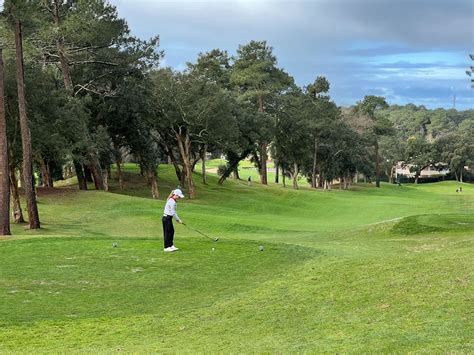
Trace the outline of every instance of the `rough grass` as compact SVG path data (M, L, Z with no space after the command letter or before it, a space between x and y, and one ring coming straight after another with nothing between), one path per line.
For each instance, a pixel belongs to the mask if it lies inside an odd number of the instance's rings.
M28 231L22 226L13 226L14 237L0 239L0 295L0 352L152 352L223 353L310 352L390 353L409 352L442 353L474 353L473 275L474 225L474 187L464 183L462 193L455 193L457 185L452 182L425 185L383 186L379 190L370 185L360 185L349 191L312 191L306 188L296 191L275 185L268 187L230 180L222 187L217 186L215 177L210 177L209 185L201 185L197 173L198 199L179 202L180 216L189 224L221 239L216 244L178 225L175 244L182 250L174 254L163 254L160 218L164 202L149 199L149 190L133 165L127 165L127 190L120 193L112 181L112 193L91 191L81 192L64 186L56 192L40 192L40 212L44 228L39 231ZM164 198L175 185L172 168L163 165L159 171L160 189Z

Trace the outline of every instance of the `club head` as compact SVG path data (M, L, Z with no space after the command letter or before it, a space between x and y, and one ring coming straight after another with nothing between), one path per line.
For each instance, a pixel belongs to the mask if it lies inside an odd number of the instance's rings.
M214 241L216 242L220 239L217 237L213 239L215 240Z

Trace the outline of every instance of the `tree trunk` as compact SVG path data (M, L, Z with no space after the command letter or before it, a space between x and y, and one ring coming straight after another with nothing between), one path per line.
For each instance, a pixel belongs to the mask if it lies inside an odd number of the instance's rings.
M87 167L89 168L93 178L94 185L96 190L104 190L104 186L102 178L101 170L97 163L92 163Z
M298 189L298 182L299 168L298 163L295 162L294 165L293 182L293 187L294 189Z
M36 229L40 228L40 223L35 193L34 189L32 161L31 142L28 118L26 108L24 77L23 54L22 42L21 23L19 19L15 19L15 36L16 56L17 78L18 99L20 123L22 140L23 158L23 173L25 196L26 196L30 229Z
M188 194L190 199L193 199L195 196L195 192L193 180L192 175L192 168L190 160L190 146L191 144L189 136L186 134L183 141L182 136L178 135L177 136L178 147L179 147L181 157L183 162L187 185L188 187Z
M50 188L54 188L54 185L53 176L51 172L51 162L49 159L46 165L48 178L48 185Z
M419 175L417 173L415 176L415 184L418 184Z
M220 185L224 184L223 183L226 179L231 173L232 171L236 170L239 163L238 161L235 165L229 167L226 174L226 172L219 178L218 183Z
M206 155L208 146L209 145L205 144L201 155L202 167L202 178L203 184L207 184L206 171Z
M120 152L117 156L116 162L118 177L120 190L123 191L124 189L124 182L122 169L121 164L121 157Z
M462 166L460 173L460 180L459 180L462 184L463 182L463 172L464 168Z
M266 142L262 142L260 145L260 155L261 169L260 174L261 178L261 182L264 186L268 184L267 173L267 158L268 160L267 148L268 146Z
M175 171L178 181L180 181L181 185L184 185L184 175L182 170L180 169L179 164L171 149L170 149L167 147L165 147L169 159L172 163L174 167Z
M64 40L62 37L58 37L56 41L56 47L61 68L60 67L63 78L64 84L67 91L69 91L72 95L73 91L73 87L70 72L68 60L65 56ZM58 0L53 0L53 7L52 14L53 18L58 34L60 33L59 29L60 25L60 13L59 15L60 1Z
M314 144L313 159L312 174L311 188L316 188L317 186L316 178L317 164L317 140L315 137Z
M393 175L393 168L390 168L390 170L386 171L387 177L388 175L389 182L391 185L394 181Z
M21 205L18 188L18 181L16 177L15 170L14 166L10 166L10 180L11 194L13 202L13 209L12 213L13 215L14 223L25 223L25 222L22 211Z
M186 172L183 166L183 170L181 172L181 178L179 182L181 187L186 185L187 178L186 180Z
M279 164L277 160L274 161L275 167L275 184L278 184L279 182Z
M103 169L102 172L103 190L106 192L110 191L109 190L108 177L109 179L109 173L108 169Z
M374 148L375 150L376 168L376 187L379 188L380 186L380 168L379 153L379 149L378 142L375 142Z
M284 167L282 165L282 179L283 187L286 187L286 176Z
M197 158L191 159L190 158L191 163L191 167L193 174L195 171L195 167L197 163L198 163L200 159L201 161L201 155L199 152Z
M358 171L356 171L355 176L355 183L357 184L358 183L359 175Z
M233 172L234 179L239 180L240 180L239 169L238 171L238 167L237 165Z
M73 163L77 178L80 191L81 190L87 190L87 182L85 177L84 174L83 166L78 161L74 160L73 159Z
M47 163L44 158L40 155L37 155L37 161L40 166L40 170L43 184L43 187L51 188L52 186L51 184L52 178L50 175L50 170Z
M8 148L7 131L4 99L5 95L4 90L4 77L2 44L0 42L0 235L10 235L10 192L9 169Z
M262 112L264 112L264 104L263 97L264 96L260 95L258 97L258 106L259 104L258 112L264 113Z
M84 175L86 182L94 182L91 170L89 166L85 164L83 166Z
M148 172L151 189L152 197L154 199L159 199L159 193L157 181L157 177L156 170L152 169L151 168Z

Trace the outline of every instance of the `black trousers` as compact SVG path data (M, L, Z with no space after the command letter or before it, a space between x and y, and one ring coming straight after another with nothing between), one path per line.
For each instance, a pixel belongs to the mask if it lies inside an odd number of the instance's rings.
M163 216L162 219L164 238L164 247L167 248L172 246L173 244L174 232L174 228L172 220L174 218L171 216Z

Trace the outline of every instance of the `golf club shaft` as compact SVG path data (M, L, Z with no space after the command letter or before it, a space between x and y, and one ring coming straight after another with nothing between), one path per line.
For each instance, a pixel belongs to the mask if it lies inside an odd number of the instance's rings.
M187 224L182 224L185 226L189 229L200 234L201 235L209 239L214 240L216 239L214 238L213 238L205 234L200 231L188 226Z

